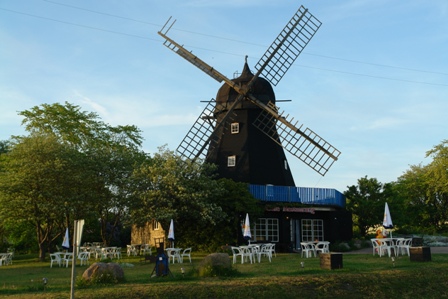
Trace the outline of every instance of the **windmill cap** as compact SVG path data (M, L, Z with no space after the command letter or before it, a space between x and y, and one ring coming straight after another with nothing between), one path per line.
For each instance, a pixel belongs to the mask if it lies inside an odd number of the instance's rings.
M270 83L265 78L258 77L253 84L251 88L250 93L254 96L260 101L267 105L269 101L275 104L275 95L272 87ZM227 84L223 84L219 90L216 97L216 102L223 104L234 101L239 94L231 87ZM251 79L255 76L251 71L246 61L245 63L242 72L239 77L230 80L243 86L248 84ZM251 104L246 103L244 108L252 108L250 107L258 108L258 106ZM237 109L242 107L236 107Z

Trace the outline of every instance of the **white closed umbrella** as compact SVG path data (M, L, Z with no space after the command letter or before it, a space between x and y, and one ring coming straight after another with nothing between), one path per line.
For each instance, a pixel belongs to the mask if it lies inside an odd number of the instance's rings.
M245 222L244 221L243 233L243 238L249 242L250 245L251 236L250 225L249 216L247 212Z
M70 248L69 233L69 231L67 227L64 238L63 239L62 247L68 249Z
M171 219L168 235L168 240L172 242L172 247L174 247L174 239L175 241L174 232L174 226L173 219Z
M389 230L393 228L394 227L393 225L391 216L387 202L385 204L385 208L383 222L383 226L384 228ZM391 233L391 238L392 236L392 231Z

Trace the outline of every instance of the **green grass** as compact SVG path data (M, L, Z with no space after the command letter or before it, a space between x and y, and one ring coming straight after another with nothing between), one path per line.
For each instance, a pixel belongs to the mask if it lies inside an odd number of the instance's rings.
M320 268L319 258L301 258L299 254L277 254L270 263L265 259L262 263L233 265L239 274L233 277L221 278L217 277L201 278L190 275L206 254L193 253L193 264L169 264L173 276L150 278L155 264L139 263L139 257L124 258L119 262L132 263L135 267L124 267L126 282L118 284L105 284L75 289L75 298L229 298L393 298L448 298L448 254L432 254L432 262L411 262L407 256L395 258L395 266L390 258L374 256L367 254L343 254L343 268L336 270L325 270ZM0 266L0 298L69 298L70 286L71 268L49 267L49 263L39 263L36 256L28 255L15 256L13 265ZM80 277L87 266L76 266L76 275ZM42 283L44 277L49 280L45 289ZM182 276L181 267L185 268L186 276ZM303 260L304 268L299 267Z

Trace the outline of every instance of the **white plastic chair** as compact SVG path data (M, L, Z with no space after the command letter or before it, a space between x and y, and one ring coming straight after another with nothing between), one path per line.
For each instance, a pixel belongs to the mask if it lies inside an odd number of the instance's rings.
M184 257L188 257L189 259L190 264L191 262L191 252L192 248L190 247L191 248L186 248L180 255L181 262L183 263L183 259Z
M383 255L383 250L381 246L382 244L382 239L378 239L374 238L372 239L371 240L373 253L373 257L374 256L376 252L380 257Z
M399 241L396 247L397 249L397 253L402 255L407 254L409 257L410 255L410 249L409 249L412 243L412 238L405 238L407 239L403 239L399 240Z
M268 243L266 244L270 246L271 253L271 257L274 256L276 257L275 243Z
M52 268L53 263L57 263L59 266L60 268L61 264L61 261L62 263L61 258L59 254L52 253L54 254L50 254L50 268Z
M241 256L241 263L245 262L244 261L243 257L244 253L242 248L238 247L231 246L233 247L231 247L233 258L233 264L235 264L238 256Z
M314 244L309 242L301 242L301 255L303 258L304 254L306 258L312 257L312 255L316 256L316 253Z
M140 254L145 255L147 254L152 255L152 251L151 246L150 244L143 244L140 249Z
M81 252L79 253L77 258L80 260L80 264L81 266L85 264L85 265L89 265L89 258L90 256L88 252Z
M325 241L319 241L315 246L315 250L316 254L321 253L329 253L329 243L331 242Z
M121 247L116 247L113 252L113 257L119 259L121 259Z
M253 251L251 247L249 246L240 246L240 248L242 248L243 255L242 258L242 262L243 260L245 261L249 260L252 265L253 261Z
M61 258L61 263L64 264L64 262L67 268L68 268L70 262L72 262L72 260L73 254L71 253L64 253L64 256L59 258Z
M383 238L382 240L381 247L384 252L387 252L389 257L391 257L392 253L392 249L393 250L395 255L397 255L395 248L395 245L393 240L389 238Z
M174 264L176 260L180 263L182 262L181 256L180 254L181 248L167 248L165 249L168 255L168 260L172 259L172 263Z
M12 252L7 252L9 253L3 254L0 256L0 266L5 265L7 265L12 264L12 260L13 254Z
M272 259L272 246L276 245L274 244L263 244L258 252L257 257L258 257L258 261L260 264L261 260L261 257L264 256L268 258L270 263Z
M137 250L134 245L127 245L127 256L129 257L131 255L137 256L138 253Z

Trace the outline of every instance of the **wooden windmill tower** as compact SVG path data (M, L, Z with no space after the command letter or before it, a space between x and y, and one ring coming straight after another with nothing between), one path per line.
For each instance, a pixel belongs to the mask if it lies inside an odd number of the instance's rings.
M310 129L293 122L288 115L284 116L275 103L275 97L271 84L276 86L320 27L321 22L301 6L255 66L255 75L250 71L246 61L242 75L232 81L166 35L176 21L170 24L171 17L158 33L165 39L164 45L187 60L219 82L225 82L218 92L216 100L210 100L177 149L178 153L188 159L200 159L218 165L219 176L253 184L269 184L285 186L295 186L283 149L285 149L323 176L338 158L340 152Z

